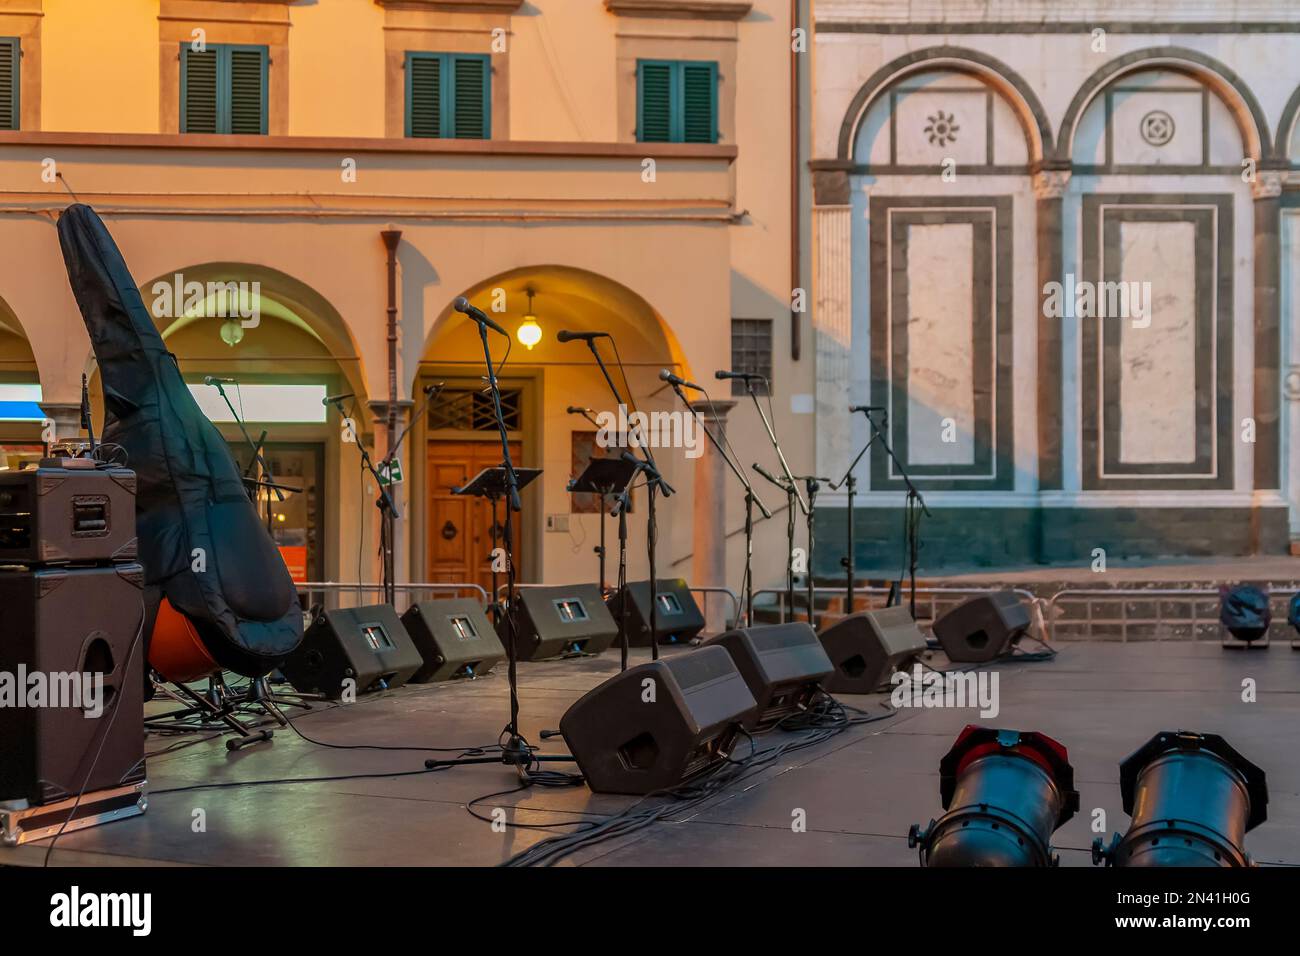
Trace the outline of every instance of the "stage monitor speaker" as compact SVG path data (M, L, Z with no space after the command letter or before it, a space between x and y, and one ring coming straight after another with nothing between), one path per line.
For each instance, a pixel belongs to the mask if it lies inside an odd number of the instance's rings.
M4 621L0 652L0 671L9 677L8 690L0 689L0 802L25 800L34 807L144 781L143 660L146 652L143 632L143 570L139 564L124 563L110 566L0 570L0 613Z
M592 792L640 795L674 787L701 775L727 758L746 717L755 709L755 700L728 653L722 647L708 647L631 667L600 684L571 705L559 722L561 731Z
M703 647L720 646L728 651L757 702L757 707L744 724L747 730L766 730L807 706L815 695L821 682L832 674L834 667L812 627L804 621L732 630L705 640Z
M321 693L331 700L343 696L346 681L353 680L356 693L398 687L406 683L423 666L424 661L391 605L381 604L322 611L308 629L299 647L286 658L280 670L294 688L302 693Z
M1030 625L1029 610L1013 592L1004 590L971 598L951 610L934 622L933 631L949 660L955 663L982 663L1008 653L1027 631Z
M606 609L599 587L593 583L566 586L524 587L519 590L515 607L519 659L532 661L565 655L584 654L599 654L610 646L617 633L617 625Z
M900 605L883 609L857 612L821 632L820 641L835 668L833 674L823 682L823 688L833 694L871 694L886 686L895 670L904 667L926 650L926 640L906 606Z
M500 661L506 657L506 651L479 601L469 598L426 600L410 607L400 619L423 659L423 666L409 679L415 684L486 675Z
M38 467L0 473L0 563L43 564L134 562L137 557L136 512L136 474L129 469L99 464L91 459L44 459Z
M659 579L656 591L657 610L655 623L658 645L664 646L689 642L705 627L705 620L685 579ZM631 595L631 604L629 608L629 645L634 646L650 646L650 581L629 582L624 588L610 597L607 605L616 626L621 626L623 596L625 592Z

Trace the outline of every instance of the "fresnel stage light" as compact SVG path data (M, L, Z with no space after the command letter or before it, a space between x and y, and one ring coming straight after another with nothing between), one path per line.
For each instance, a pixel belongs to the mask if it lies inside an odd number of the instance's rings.
M1041 733L1004 730L967 725L940 763L941 797L946 814L923 829L915 823L908 832L909 847L920 847L923 865L933 867L1008 867L1053 866L1058 863L1049 842L1052 833L1072 817L1079 807L1079 795L1073 785L1073 774L1065 746Z

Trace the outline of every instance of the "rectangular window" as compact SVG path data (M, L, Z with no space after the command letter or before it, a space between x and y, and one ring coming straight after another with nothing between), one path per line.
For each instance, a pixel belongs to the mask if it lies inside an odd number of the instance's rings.
M639 60L637 76L638 92L637 141L644 142L712 143L718 142L717 95L718 65L711 61L675 61Z
M181 63L180 128L183 133L212 133L266 135L267 129L268 48L261 46L210 44L202 51L195 50L190 42L181 45Z
M732 319L732 354L731 369L736 372L744 372L765 376L766 382L753 382L756 394L768 394L772 373L772 321L767 319ZM747 395L744 381L737 379L732 379L732 395Z
M15 37L0 37L0 130L18 130L20 126L20 107L19 84L21 51L20 40Z
M491 139L491 63L488 55L408 52L406 56L406 108L405 131L407 137L428 138Z

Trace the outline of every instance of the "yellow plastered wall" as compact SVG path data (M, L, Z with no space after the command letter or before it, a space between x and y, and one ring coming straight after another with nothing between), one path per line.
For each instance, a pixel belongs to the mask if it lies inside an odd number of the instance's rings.
M48 131L157 132L159 127L158 0L44 0L41 48L41 129Z
M314 4L290 7L289 135L380 137L384 136L384 8L372 0L326 0Z

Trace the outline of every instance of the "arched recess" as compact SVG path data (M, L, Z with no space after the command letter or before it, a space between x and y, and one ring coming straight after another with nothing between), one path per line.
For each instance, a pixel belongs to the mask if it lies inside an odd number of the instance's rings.
M1290 96L1282 113L1278 127L1274 146L1275 154L1279 159L1289 159L1293 162L1300 162L1300 146L1298 146L1295 156L1292 156L1291 144L1296 125L1297 119L1300 115L1300 86Z
M36 401L39 394L39 370L31 347L15 313L4 299L0 297L0 471L15 470L40 459L43 454L41 413Z
M558 330L610 332L626 371L626 384L609 339L596 340L622 398L646 413L683 410L670 389L657 376L666 367L689 379L696 376L680 342L661 314L636 291L599 273L563 265L545 264L516 268L483 279L459 291L510 334L510 343L489 330L488 341L500 376L515 464L544 469L544 476L526 489L516 529L516 565L523 581L595 581L597 560L585 546L575 551L574 541L598 541L599 510L570 499L565 483L593 453L592 438L597 428L569 407L588 408L595 414L617 413L616 402L584 341L557 342ZM423 403L422 386L445 381L446 388L430 411L418 417L408 439L412 493L422 500L410 510L412 575L430 581L474 581L490 587L490 507L449 493L451 487L500 462L499 437L484 394L484 357L477 324L447 306L437 315L426 338L411 393ZM682 491L693 463L676 450L660 449L656 456L669 482ZM645 554L642 498L630 523L628 553L634 569ZM542 337L530 351L516 335L529 307L528 290ZM610 521L608 576L614 576L617 545ZM666 554L674 529L664 527L661 549ZM564 519L567 534L560 527L543 517ZM714 397L730 396L720 382Z
M39 378L38 369L35 357L25 332L15 313L4 299L0 296L0 382L36 382Z
M1046 112L1031 86L1008 65L979 51L955 46L937 46L909 53L894 60L877 70L863 85L851 101L841 125L837 149L837 160L848 162L852 160L861 124L876 99L895 84L915 74L940 70L949 70L974 76L999 93L1012 107L1025 134L1031 164L1039 163L1053 152L1053 136Z
M1162 69L1184 74L1208 87L1223 101L1231 113L1250 157L1257 162L1273 158L1274 150L1267 120L1252 91L1237 74L1220 61L1194 50L1171 46L1134 51L1109 62L1091 75L1076 93L1065 113L1057 139L1056 158L1061 161L1073 160L1075 132L1084 113L1093 100L1115 81L1131 73Z

